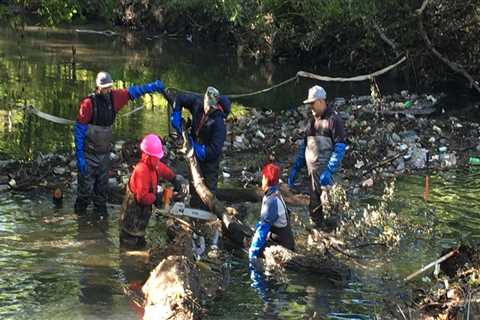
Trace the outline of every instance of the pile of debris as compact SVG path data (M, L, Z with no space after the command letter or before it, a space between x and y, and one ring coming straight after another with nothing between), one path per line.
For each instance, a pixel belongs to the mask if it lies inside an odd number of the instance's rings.
M416 288L412 306L418 313L418 318L425 319L456 319L461 318L470 319L470 315L478 314L480 306L478 303L480 296L480 254L476 248L463 245L458 248L455 255L439 264L440 268L434 272L431 277L425 276L422 281L429 283L428 289L424 289L424 284ZM443 254L449 251L452 249L448 249L441 253Z

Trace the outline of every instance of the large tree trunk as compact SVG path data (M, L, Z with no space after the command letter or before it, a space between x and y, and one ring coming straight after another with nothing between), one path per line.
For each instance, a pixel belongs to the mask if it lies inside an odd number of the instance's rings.
M144 312L144 319L149 319L191 320L203 318L205 314L204 303L213 299L222 292L229 275L229 269L224 264L224 259L221 258L207 262L195 262L192 247L192 231L168 218L167 222L168 233L175 236L166 247L152 248L149 255L150 263L157 266L151 273L149 278L142 287Z
M310 274L314 273L335 281L345 281L351 273L347 267L325 251L321 252L312 252L307 254L297 253L278 245L267 247L264 252L266 268L270 270L283 270L285 269Z
M184 130L183 135L184 141L185 159L191 173L192 183L197 193L203 202L209 209L213 213L222 221L223 230L226 236L228 236L234 243L240 247L243 247L244 241L246 237L250 237L253 233L251 229L243 224L231 214L222 202L218 200L205 184L203 178L199 165L192 148L188 141L187 134Z

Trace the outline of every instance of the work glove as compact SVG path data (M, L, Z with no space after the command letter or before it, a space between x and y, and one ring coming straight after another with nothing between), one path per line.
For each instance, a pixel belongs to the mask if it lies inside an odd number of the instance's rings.
M175 192L183 194L187 194L188 192L188 185L189 183L187 179L186 179L181 175L177 174L173 180L172 182L174 189Z
M346 148L346 143L336 143L332 154L327 165L325 170L320 174L320 180L321 186L331 186L333 183L332 174L336 172L340 166L344 156Z
M163 93L165 89L165 88L164 84L159 80L155 80L157 81L150 83L136 86L136 85L131 86L128 88L128 92L131 99L131 100L135 100L148 93L152 93L156 92Z
M199 144L194 141L191 135L189 137L189 141L192 146L194 153L198 160L203 161L206 159L206 148L204 144Z
M87 164L84 155L84 142L87 134L88 128L88 124L83 124L77 121L74 126L74 133L75 151L77 167L78 170L81 175L85 175L87 172Z
M288 186L290 189L294 187L294 183L298 174L299 171L306 165L305 152L306 147L304 141L299 147L299 148L295 157L295 160L290 171L288 178Z
M320 176L320 182L321 186L329 186L333 185L332 173L331 172L329 169L327 169L323 171Z
M206 159L206 148L204 144L199 144L194 142L193 145L194 152L198 160L203 161Z
M170 119L172 127L176 130L178 134L181 134L182 132L182 122L181 111L174 111L172 114Z

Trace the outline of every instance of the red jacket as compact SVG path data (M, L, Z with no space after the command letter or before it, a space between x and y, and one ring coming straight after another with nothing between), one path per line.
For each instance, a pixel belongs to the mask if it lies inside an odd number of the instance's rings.
M90 98L86 96L80 103L79 112L77 116L77 121L83 124L87 124L90 123L92 116L92 103ZM130 98L128 93L128 89L116 89L112 90L113 102L113 106L116 112L118 112L126 105L127 105Z
M164 163L160 162L158 158L152 157L142 153L141 159L136 165L129 181L129 185L130 191L134 193L137 204L150 205L154 203L156 199L157 185L159 177L168 181L172 181L175 177L175 173L167 166Z

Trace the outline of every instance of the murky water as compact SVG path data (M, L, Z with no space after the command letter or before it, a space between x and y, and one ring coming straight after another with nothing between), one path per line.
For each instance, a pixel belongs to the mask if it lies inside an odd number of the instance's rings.
M5 29L0 35L0 114L4 117L0 127L0 158L30 158L41 152L72 150L71 128L44 121L19 110L19 106L30 104L45 112L74 120L80 99L92 90L96 71L105 70L112 72L118 87L160 78L170 87L201 91L209 84L217 85L224 93L249 92L270 86L293 75L300 67L292 65L264 66L242 63L215 47L195 48L182 40L146 39L142 37L108 37L76 33L72 31L27 31L23 37ZM72 198L68 195L63 209L54 209L46 196L0 194L0 319L135 319L137 315L122 291L125 284L144 280L148 273L142 260L118 250L117 209L110 209L111 215L106 221L92 218L80 219L71 211ZM296 319L315 314L332 319L375 319L386 307L386 300L392 297L401 299L404 292L397 280L437 257L442 248L456 244L460 239L477 240L480 236L479 218L480 202L478 196L480 192L479 171L459 171L452 173L443 173L431 177L429 203L423 201L423 176L404 177L397 180L394 206L401 216L433 231L427 234L415 233L401 244L401 249L387 254L379 248L371 247L365 249L364 255L378 258L362 262L368 268L355 268L354 277L344 286L335 286L318 276L290 273L285 281L277 282L259 277L253 284L247 272L246 261L234 261L233 283L223 297L209 306L209 319ZM139 102L148 108L130 117L119 119L115 126L115 138L134 138L151 131L164 135L167 130L166 110L160 97L155 95ZM278 109L287 108L300 102L311 82L302 80L299 84L289 86L266 95L235 101L242 105ZM369 94L368 84L326 84L330 97ZM375 202L383 190L379 185L377 191L362 201ZM161 229L161 223L153 220L149 231ZM396 91L408 87L387 83ZM76 47L73 66L72 46Z
M106 220L99 220L92 217L81 219L72 213L70 196L66 200L65 209L54 209L49 198L2 194L0 200L0 319L136 319L135 310L123 293L123 287L130 283L146 279L148 272L142 259L130 256L119 250L117 217L118 209L112 208L110 217ZM399 250L387 253L382 248L368 247L361 254L375 258L360 262L366 267L353 266L355 274L346 285L337 286L315 275L289 273L284 281L275 281L258 275L255 281L251 280L247 270L247 261L234 260L232 282L224 296L209 305L209 319L296 319L315 314L332 319L374 319L385 310L387 299L402 299L406 293L399 280L422 265L435 259L443 248L454 245L466 237L470 240L478 239L480 232L478 220L480 201L476 196L480 191L479 172L458 172L430 177L431 191L428 205L423 200L423 177L405 177L397 181L395 207L397 212L422 226L433 223L435 232L427 235L412 234L412 238L403 241ZM153 219L149 229L150 234L162 228L161 222ZM375 202L375 194L365 200Z

